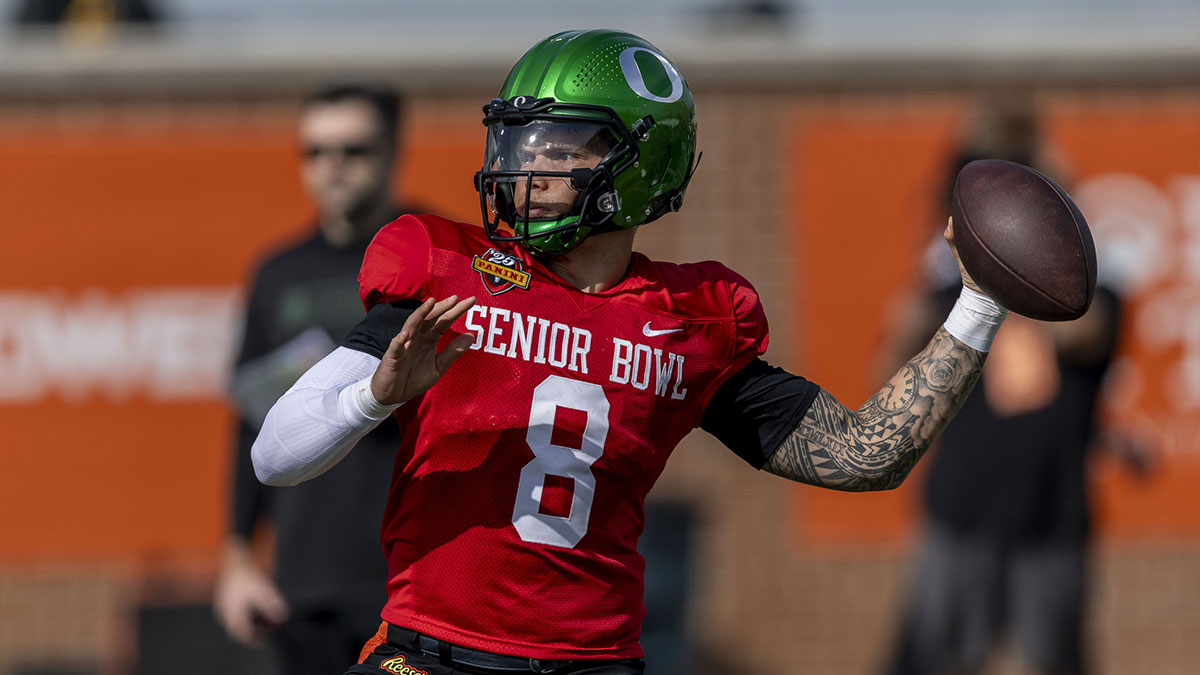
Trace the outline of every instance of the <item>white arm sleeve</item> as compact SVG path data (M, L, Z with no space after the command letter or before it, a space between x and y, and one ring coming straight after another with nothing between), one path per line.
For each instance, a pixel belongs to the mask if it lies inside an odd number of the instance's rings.
M362 437L399 406L380 406L369 390L370 379L381 360L368 354L340 346L304 374L271 408L252 447L251 454L256 477L266 485L294 485L322 474L342 459Z

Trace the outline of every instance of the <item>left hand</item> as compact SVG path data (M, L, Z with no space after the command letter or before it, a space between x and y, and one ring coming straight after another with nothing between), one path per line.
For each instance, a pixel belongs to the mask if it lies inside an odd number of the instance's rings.
M973 280L963 266L954 238L953 219L949 218L943 235L949 246L960 271L964 286L987 296Z
M227 546L214 588L213 609L218 621L232 639L241 644L252 647L264 647L269 636L288 618L290 610L288 603L276 585L254 560L247 542L239 539L231 541Z

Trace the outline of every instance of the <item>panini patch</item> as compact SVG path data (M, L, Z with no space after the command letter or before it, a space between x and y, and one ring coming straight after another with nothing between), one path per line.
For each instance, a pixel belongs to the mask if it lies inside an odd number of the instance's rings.
M485 287L490 294L498 295L514 288L528 289L532 275L525 271L522 261L516 257L492 248L482 255L478 255L473 258L472 268L479 272Z

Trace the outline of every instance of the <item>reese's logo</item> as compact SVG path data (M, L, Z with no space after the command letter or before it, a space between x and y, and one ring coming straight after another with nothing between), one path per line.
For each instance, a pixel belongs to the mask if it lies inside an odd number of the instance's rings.
M524 271L522 261L516 257L491 248L482 255L478 255L473 258L472 268L479 272L485 287L490 294L498 295L516 287L527 290L532 275Z
M429 675L428 671L417 668L407 664L405 655L400 655L387 659L380 664L380 668L386 672L398 675Z

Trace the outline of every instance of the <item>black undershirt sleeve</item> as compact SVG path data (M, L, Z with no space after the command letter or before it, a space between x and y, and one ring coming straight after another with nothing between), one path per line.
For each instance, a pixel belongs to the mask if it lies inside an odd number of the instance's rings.
M273 489L263 485L255 475L251 458L251 447L259 430L236 414L233 431L234 467L230 488L232 493L232 507L229 514L230 535L249 541L252 537L257 523L271 510L270 497ZM244 332L236 364L239 368L249 361L269 351L269 334L267 322L264 318L271 315L264 309L272 302L269 279L261 269L253 280L245 313Z
M701 428L714 436L741 458L759 470L783 441L798 425L820 389L818 385L759 359L756 359L728 379L715 393L704 411Z
M270 495L273 488L264 485L256 478L251 457L251 449L258 430L240 418L235 423L235 455L232 487L233 493L233 507L230 514L231 522L231 533L247 541L252 539L256 525L261 517L270 510Z
M393 338L399 333L408 317L420 306L422 302L412 300L390 303L380 303L371 308L366 315L348 334L343 342L342 346L374 356L381 359Z

